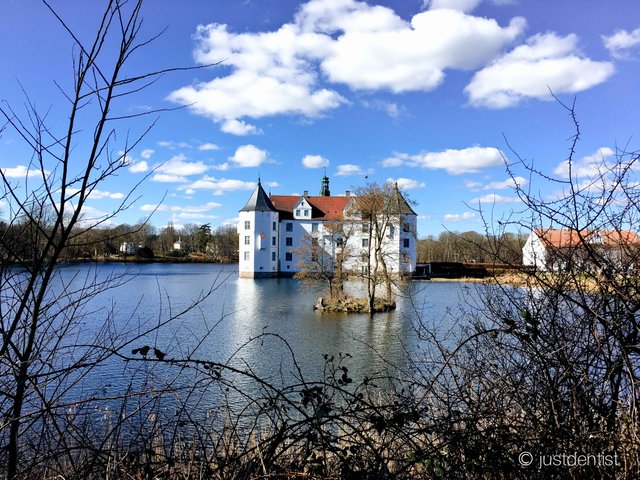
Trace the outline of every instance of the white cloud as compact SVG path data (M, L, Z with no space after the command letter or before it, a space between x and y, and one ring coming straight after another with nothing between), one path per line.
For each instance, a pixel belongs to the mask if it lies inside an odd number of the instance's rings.
M425 183L414 179L406 178L400 178L394 179L389 177L386 182L397 183L399 189L404 191L409 190L423 188L425 187Z
M490 193L473 199L471 202L474 203L479 203L500 204L515 203L521 201L516 197L507 197L499 195L494 193Z
M416 14L408 24L399 19L395 25L371 30L348 30L335 40L333 48L327 56L322 59L321 68L331 81L345 84L353 89L368 90L388 90L396 93L412 91L430 91L438 87L444 79L446 69L466 70L476 68L491 60L523 31L525 24L524 19L516 18L506 27L500 27L495 20L467 15L459 10L437 9Z
M146 161L141 161L137 162L133 162L129 167L129 171L133 173L140 173L145 172L149 169L148 165Z
M173 150L180 148L183 149L188 148L192 148L192 147L189 143L185 142L163 141L159 141L158 144L159 146Z
M220 147L218 145L211 143L203 143L205 144L201 144L198 148L199 151L212 151L219 150Z
M554 170L554 172L564 178L569 178L569 173L574 178L592 177L597 176L602 173L607 158L613 156L615 152L610 147L601 147L591 155L586 156L570 164L568 160L561 162Z
M478 172L482 169L505 164L501 151L493 147L479 147L475 146L459 150L449 149L439 152L422 152L419 154L412 155L404 153L395 153L393 157L388 158L382 161L383 167L394 167L404 165L433 169L442 169L453 175Z
M613 63L593 61L581 55L578 48L578 37L573 33L563 38L551 32L535 35L528 39L527 44L519 46L476 73L465 89L471 105L493 108L503 108L513 106L528 98L543 100L553 99L552 94L573 93L585 90L606 81L615 71Z
M183 183L187 181L187 180L184 176L168 174L156 173L158 174L153 175L151 179L153 181L164 183Z
M222 206L222 204L215 202L208 202L204 204L192 206L181 206L161 204L157 205L153 204L145 204L140 207L140 210L146 212L156 211L163 212L181 212L190 214L201 213L205 213Z
M156 152L152 149L144 149L140 154L141 157L145 159L148 159Z
M89 198L93 200L99 200L107 198L110 199L122 199L126 196L120 192L112 192L93 189L89 195Z
M245 168L250 167L257 167L264 163L269 161L268 152L253 145L249 144L238 147L232 157L229 157L229 160L239 167Z
M210 168L201 161L193 162L188 162L185 155L180 154L174 156L164 163L157 166L156 169L157 173L152 178L152 180L160 182L187 182L186 176L202 174Z
M354 164L343 164L337 166L336 176L364 175L367 173L361 167Z
M255 182L244 181L240 180L219 178L208 176L204 176L203 178L179 188L188 192L195 193L196 190L211 190L214 195L222 195L229 191L252 190L255 188L256 184Z
M602 36L604 44L614 58L623 60L633 58L631 51L640 47L640 27L630 32L623 30L618 30L613 34L609 36Z
M97 189L93 189L88 195L88 199L92 200L113 199L117 200L125 198L125 194L118 192L113 192L105 191ZM76 196L81 190L77 188L68 188L66 193L70 196Z
M244 121L236 119L227 119L222 123L221 130L222 132L227 133L238 136L244 136L252 134L258 135L263 133L261 129Z
M390 118L399 118L404 112L404 108L396 103L394 102L389 102L377 99L372 100L364 100L361 102L363 106L386 113Z
M212 165L211 168L215 170L222 171L226 171L230 168L230 164L227 162L225 162L221 164Z
M476 218L475 214L471 212L465 212L461 214L445 214L442 219L446 222L456 222L463 221L472 220Z
M494 181L487 184L482 187L485 190L495 190L515 188L516 186L521 187L527 184L529 182L525 177L517 176L512 178L510 177L502 181Z
M20 178L42 176L43 172L39 170L27 167L23 165L17 165L19 166L4 168L0 169L6 178ZM51 172L45 170L43 175L47 175Z
M349 101L334 89L319 84L323 80L361 90L385 90L399 92L433 90L443 81L446 69L468 70L484 65L515 40L525 28L525 19L516 17L506 26L500 26L495 20L466 14L478 0L434 0L435 6L452 6L456 8L436 8L416 14L410 21L405 21L390 8L354 0L311 0L301 5L294 19L272 31L236 33L223 24L200 25L196 30L194 55L198 63L208 64L224 60L225 69L212 70L217 77L200 83L179 88L169 95L170 100L188 107L194 113L211 118L227 133L242 135L260 132L257 128L245 120L280 115L295 115L311 119L320 117ZM392 102L386 110L391 115L397 115Z
M329 166L329 160L319 155L305 155L302 160L303 167L314 169L315 168L324 168Z
M448 9L457 10L465 12L470 12L479 4L481 0L432 0L429 2L429 6L432 10L439 9Z

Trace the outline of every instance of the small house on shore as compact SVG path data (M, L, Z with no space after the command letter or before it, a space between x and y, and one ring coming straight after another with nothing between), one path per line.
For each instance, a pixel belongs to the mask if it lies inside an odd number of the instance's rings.
M523 248L523 265L532 266L541 271L565 271L573 268L586 270L591 268L594 264L605 262L609 265L621 268L640 246L640 238L634 230L597 230L543 229L539 228L532 230Z

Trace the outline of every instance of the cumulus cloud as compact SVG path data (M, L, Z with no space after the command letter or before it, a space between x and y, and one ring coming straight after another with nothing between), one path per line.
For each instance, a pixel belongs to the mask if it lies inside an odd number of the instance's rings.
M604 44L614 58L622 60L633 58L632 52L640 47L640 27L630 32L623 30L618 30L613 34L609 36L602 36Z
M476 218L476 214L475 214L471 212L465 212L461 214L451 214L451 213L443 215L443 221L448 222L456 222L463 221L472 220Z
M499 195L494 193L490 193L480 197L474 198L471 203L476 203L503 204L519 202L520 200L516 197L507 197Z
M469 12L473 10L479 4L481 0L432 0L429 2L427 2L429 7L433 10L438 9L448 9L457 10L465 12Z
M181 206L161 204L158 205L154 204L145 204L140 207L140 211L149 212L155 211L162 212L181 212L189 214L201 213L205 213L222 206L222 204L215 202L208 202L204 204L191 206Z
M148 159L156 152L152 149L144 149L140 154L140 156L144 159Z
M414 179L400 177L396 179L392 178L388 178L386 182L397 183L400 190L409 190L423 188L425 187L425 183Z
M94 189L89 193L89 198L93 200L110 199L122 199L126 196L120 192L113 192L105 191Z
M199 151L212 151L219 150L220 147L217 145L213 143L203 143L205 144L201 144L198 148Z
M43 172L37 169L33 169L23 165L19 165L15 167L9 167L0 169L6 178L18 178L33 177L45 175L48 175L50 172L46 170Z
M149 169L148 165L146 161L140 161L136 162L133 162L128 168L130 172L135 173L140 173L145 172Z
M494 166L503 165L504 161L503 154L499 149L492 147L479 147L475 146L459 150L449 149L439 152L422 152L418 154L397 153L381 162L384 167L395 167L403 165L433 169L442 169L453 175L457 175L467 173L474 173L486 168Z
M511 177L501 181L492 181L485 184L479 181L473 180L465 180L463 185L471 191L488 190L497 190L508 189L525 186L528 182L526 178L519 176Z
M187 181L186 177L189 176L202 174L210 168L201 161L193 162L186 161L186 156L182 154L174 156L164 163L157 166L156 169L156 173L152 178L152 180L160 182L178 182L182 183Z
M329 166L329 160L319 155L305 155L302 160L302 163L304 167L312 169L317 168L324 168Z
M602 169L605 165L606 159L614 155L615 152L610 147L600 147L597 151L590 155L586 156L571 163L567 160L560 163L554 170L554 172L564 178L569 178L570 174L574 178L592 177L597 176L603 171Z
M184 176L171 174L157 173L151 177L152 181L164 183L183 183L187 181L187 180Z
M337 166L336 176L341 176L365 175L367 172L359 166L354 164L343 164Z
M243 168L253 167L257 167L264 163L269 161L268 152L253 145L250 144L244 145L237 148L233 156L229 157L229 160L236 166Z
M189 184L178 188L188 193L194 193L198 190L210 190L215 195L222 195L229 191L252 190L257 186L255 182L246 181L231 179L218 178L210 176L204 176L204 177Z
M193 147L189 143L185 142L163 141L159 141L158 144L160 146L168 149L173 150L181 148L182 149L189 148Z
M233 32L224 24L199 25L194 38L196 45L194 54L197 62L207 64L224 59L226 68L213 71L219 76L209 80L177 89L168 96L170 100L188 107L194 113L211 118L226 132L237 135L259 133L259 129L247 120L279 115L296 115L311 119L320 117L349 101L329 86L321 84L321 80L359 90L385 90L393 92L428 91L435 89L442 83L447 69L476 69L491 60L522 33L525 27L524 18L515 18L506 26L499 25L495 20L466 14L477 0L434 0L434 8L416 14L407 22L390 8L354 0L310 0L302 5L292 21L272 31L240 33Z
M552 94L573 93L585 90L606 81L615 72L612 62L599 62L583 57L578 48L578 38L574 33L563 37L551 32L530 37L525 45L520 45L475 74L465 89L471 105L479 107L502 108L514 106L526 99L532 98L542 100L552 100Z

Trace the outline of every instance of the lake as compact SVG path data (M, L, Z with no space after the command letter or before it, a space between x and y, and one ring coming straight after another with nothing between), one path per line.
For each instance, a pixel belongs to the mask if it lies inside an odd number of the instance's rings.
M313 307L324 286L310 287L295 279L252 279L238 278L236 265L200 264L71 264L61 269L61 279L74 285L90 279L102 280L110 276L121 277L125 282L94 297L84 311L91 312L83 319L77 334L70 341L87 341L94 336L105 335L100 329L109 313L113 314L113 331L126 331L130 338L166 321L169 317L187 308L213 286L212 291L197 306L175 320L129 344L122 351L127 354L134 348L150 345L163 351L168 359L188 358L227 363L241 369L252 369L259 377L286 383L297 377L291 351L306 381L321 380L324 366L324 355L351 354L346 363L354 380L359 381L366 375L407 368L407 356L417 356L422 346L414 328L419 310L425 321L445 326L453 321L460 311L460 304L474 298L476 286L453 282L406 282L400 287L396 311L377 314L372 318L365 314L317 313ZM126 370L139 363L112 357L105 368L100 368L84 380L87 388L108 387L118 389L118 382L127 378ZM346 287L353 292L364 289L363 283L351 282Z

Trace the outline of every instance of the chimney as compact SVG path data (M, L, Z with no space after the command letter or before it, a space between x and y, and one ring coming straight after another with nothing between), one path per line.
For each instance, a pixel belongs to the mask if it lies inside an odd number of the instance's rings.
M350 198L350 191L348 190L345 191L345 196L348 198Z
M305 197L309 196L308 195L308 190L304 190L303 195Z

